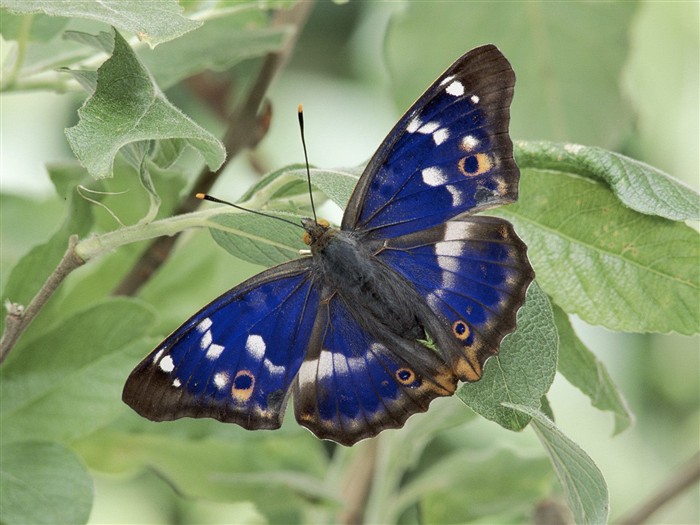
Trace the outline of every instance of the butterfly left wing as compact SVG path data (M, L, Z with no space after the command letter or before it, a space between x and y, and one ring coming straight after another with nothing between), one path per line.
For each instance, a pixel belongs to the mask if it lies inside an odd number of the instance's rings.
M524 302L527 288L535 276L527 258L527 247L518 237L510 223L497 217L483 216L468 216L454 219L430 229L387 240L376 257L407 279L425 299L430 308L442 320L443 334L432 334L454 373L463 381L477 381L481 376L484 362L498 351L502 338L515 329L517 311Z
M461 213L478 211L495 206L514 202L517 198L519 171L513 158L512 143L508 135L509 109L513 94L515 75L509 63L494 45L486 45L470 51L455 62L418 100L397 123L367 165L349 201L342 223L342 229L366 231L375 238L391 238L435 226Z
M417 342L401 338L384 329L355 306L346 303L338 293L330 292L324 294L308 348L293 388L295 411L298 422L309 429L320 438L329 439L349 446L362 439L374 436L386 428L400 428L411 414L426 411L430 402L436 397L453 395L456 387L456 379L436 352Z
M311 258L288 262L258 274L207 305L173 333L136 367L127 380L122 395L124 401L142 416L155 421L173 420L183 417L209 417L238 424L249 429L278 428L281 424L291 384L303 360L307 342L315 319L318 305L318 287L313 284L309 270Z

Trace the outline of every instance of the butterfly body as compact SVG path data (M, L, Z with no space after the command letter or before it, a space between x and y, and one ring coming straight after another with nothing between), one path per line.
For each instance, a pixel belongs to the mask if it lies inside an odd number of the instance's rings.
M512 158L512 144L507 134L508 112L515 77L509 64L494 46L484 46L467 53L448 69L400 120L368 164L351 198L339 229L312 219L301 220L311 255L262 272L207 305L160 344L129 376L123 394L124 401L145 417L158 421L184 417L211 417L253 429L280 427L289 395L293 396L296 419L318 436L349 445L386 429L401 427L410 415L426 410L434 398L453 394L459 381L476 381L481 377L484 361L497 352L501 339L515 328L515 315L533 275L524 246L509 223L496 217L473 216L473 212L516 200L519 171Z

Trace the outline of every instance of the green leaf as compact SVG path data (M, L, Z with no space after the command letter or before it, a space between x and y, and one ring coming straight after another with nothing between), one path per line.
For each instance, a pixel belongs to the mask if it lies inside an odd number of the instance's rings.
M41 13L52 16L87 19L103 22L125 31L133 33L142 41L146 42L152 47L182 35L200 26L203 22L187 19L182 16L182 9L176 0L160 0L156 2L146 2L135 0L73 0L69 2L58 2L54 0L1 0L0 5L14 13L22 14Z
M210 218L211 222L216 224L216 228L210 228L211 235L216 242L234 256L252 263L269 267L299 257L299 249L309 248L302 243L303 230L270 218L264 218L245 212L232 212L214 216ZM299 223L300 218L290 215L274 214Z
M3 525L46 524L58 524L65 523L78 524L87 523L92 506L93 490L91 477L75 453L59 444L47 442L20 442L8 444L3 444L0 455L0 521Z
M700 246L698 232L682 223L638 213L623 206L606 184L569 173L524 169L520 183L520 197L517 203L498 209L497 214L510 220L529 247L528 254L537 274L538 283L566 312L576 314L590 324L603 325L613 330L637 332L666 332L675 331L685 334L696 333L700 328L700 304L697 299L700 288Z
M145 341L143 337L153 324L155 316L153 310L137 300L120 298L106 300L72 316L55 328L32 340L22 339L0 371L0 396L3 401L0 413L2 442L6 443L23 439L51 439L68 441L89 433L107 424L124 410L120 394L124 379L136 362L156 341Z
M341 208L345 208L362 172L363 167L330 170L332 169L314 169L310 170L312 184L319 189ZM293 170L289 171L289 175L306 180L307 175L305 170Z
M26 35L31 42L48 42L61 32L69 22L69 20L40 15L34 15L29 23L29 30ZM27 22L27 18L21 15L14 15L6 11L1 14L2 22L2 36L7 40L17 40L23 38ZM2 0L0 6L3 7L8 3Z
M115 473L122 473L144 468L154 469L185 496L223 502L250 501L266 514L271 523L290 523L290 514L298 513L309 500L337 504L336 497L322 481L328 467L327 456L322 442L306 432L285 433L284 429L273 432L250 432L236 426L213 422L218 429L219 437L186 438L178 435L178 428L207 427L209 422L189 420L161 424L145 423L150 427L160 427L156 430L131 434L120 430L104 431L88 437L77 444L77 448L92 468Z
M56 178L56 184L59 195L67 200L65 216L57 231L51 236L49 240L33 248L21 258L12 270L3 290L3 299L26 306L39 290L51 273L56 267L66 251L69 237L74 234L82 236L89 232L93 224L92 205L81 197L76 191L76 187L86 175L83 169L74 167L63 170L57 169L54 174ZM4 315L1 321L4 326Z
M224 147L219 140L198 125L169 102L123 38L115 31L114 53L98 70L97 86L93 95L87 99L79 111L80 121L76 126L66 129L66 135L73 151L92 176L98 178L111 176L115 155L126 144L144 140L183 139L200 153L213 171L220 167L226 156Z
M517 77L515 96L511 110L511 137L567 141L613 147L631 132L632 116L627 99L618 87L620 73L627 60L630 27L638 8L637 2L594 3L529 1L525 2L409 2L392 19L386 38L386 52L399 108L404 109L455 59L473 47L491 42L497 45L512 64Z
M151 50L144 49L139 53L139 57L158 82L162 89L166 89L183 79L205 70L222 71L230 68L245 59L257 57L280 49L291 33L291 28L283 26L279 27L269 27L269 17L254 5L253 9L236 11L229 15L210 19L205 22L203 26L189 34Z
M575 443L566 436L548 419L540 412L532 407L507 403L507 407L521 412L532 418L532 427L548 453L555 471L559 479L574 517L577 524L602 524L607 523L609 508L608 490L602 474L591 458Z
M482 378L478 382L464 384L457 392L458 397L476 412L510 430L522 430L530 420L518 412L504 407L503 402L523 404L536 408L540 408L541 398L547 393L555 375L557 358L558 338L551 307L546 296L534 281L528 290L525 304L517 314L517 330L504 338L499 354L489 359L485 364Z
M626 206L641 213L658 216L677 221L700 218L700 196L690 188L661 171L640 161L601 148L584 146L576 144L562 144L546 142L532 142L518 141L515 145L515 157L521 169L530 168L583 176L607 183L621 202Z
M634 419L621 393L613 382L604 365L578 338L565 312L554 304L554 317L560 337L560 345L558 369L570 383L578 388L590 398L592 405L601 410L606 410L612 412L615 418L615 434L623 431L633 423Z
M444 457L414 480L401 489L398 501L406 508L410 502L419 502L424 523L469 523L488 516L508 515L511 523L526 522L532 511L534 502L548 495L550 488L551 469L545 458L532 458L502 448L489 451L460 450Z

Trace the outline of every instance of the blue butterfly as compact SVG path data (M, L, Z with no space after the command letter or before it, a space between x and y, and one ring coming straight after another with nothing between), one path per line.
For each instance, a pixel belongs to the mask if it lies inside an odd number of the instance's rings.
M209 417L254 429L275 429L281 425L288 397L293 394L296 420L319 437L350 445L390 428L402 427L409 415L426 410L433 399L454 394L458 381L478 381L486 359L497 353L502 337L514 330L517 311L534 276L523 243L506 220L473 213L517 200L519 174L508 133L509 109L516 77L509 63L494 45L486 45L466 53L440 76L397 123L367 165L349 201L339 230L324 221L301 220L311 255L266 270L222 295L185 322L136 367L126 382L122 399L142 416L158 421L189 417Z

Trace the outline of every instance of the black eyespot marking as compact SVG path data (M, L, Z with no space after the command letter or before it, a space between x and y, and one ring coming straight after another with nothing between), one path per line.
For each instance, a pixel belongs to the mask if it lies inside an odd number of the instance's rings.
M452 326L453 333L459 340L463 341L467 339L470 335L470 330L467 324L461 320L457 320Z
M395 376L398 382L403 385L408 386L413 384L416 380L416 376L414 372L410 369L406 368L401 368L396 371Z
M237 373L232 382L231 393L234 400L240 402L248 401L253 392L255 383L255 376L248 370L242 370Z

